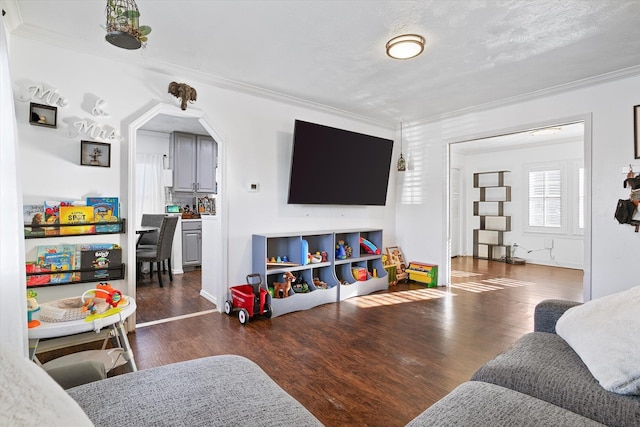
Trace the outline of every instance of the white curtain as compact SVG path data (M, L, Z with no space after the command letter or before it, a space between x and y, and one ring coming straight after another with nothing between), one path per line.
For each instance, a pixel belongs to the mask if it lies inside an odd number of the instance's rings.
M164 213L165 207L165 198L163 182L163 154L157 154L137 153L136 158L136 197L135 201L136 205L136 221L135 226L140 224L143 213L152 214Z
M17 136L14 101L9 70L7 35L3 19L0 19L0 206L12 208L0 209L0 349L4 352L14 352L24 356L28 355L27 323L24 241L22 210L22 190L18 169Z

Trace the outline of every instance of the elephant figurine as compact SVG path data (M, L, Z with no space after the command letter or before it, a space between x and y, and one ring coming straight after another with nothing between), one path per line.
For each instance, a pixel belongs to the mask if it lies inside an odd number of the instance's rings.
M197 93L195 89L184 83L171 82L168 88L168 92L181 100L181 109L186 110L187 106L187 102L193 103L197 98Z

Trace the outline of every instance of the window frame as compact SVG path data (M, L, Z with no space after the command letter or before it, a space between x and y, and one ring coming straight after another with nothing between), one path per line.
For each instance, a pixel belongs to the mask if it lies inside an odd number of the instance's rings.
M524 228L524 232L528 233L537 234L568 235L568 214L569 204L567 200L567 188L569 187L567 171L568 167L566 162L550 162L548 163L524 164L524 187L527 193L523 199L524 205L525 221L523 221ZM536 226L531 226L529 223L530 214L529 209L530 205L529 186L530 173L535 172L550 171L559 169L561 176L561 190L560 194L561 204L561 222L560 227Z

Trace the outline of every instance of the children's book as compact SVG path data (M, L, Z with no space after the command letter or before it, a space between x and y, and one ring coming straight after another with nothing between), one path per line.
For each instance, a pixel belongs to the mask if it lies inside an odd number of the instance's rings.
M86 202L87 206L92 206L94 210L94 221L99 222L116 223L119 219L119 199L116 197L87 197ZM110 224L108 225L96 225L96 232L120 232L120 224Z
M67 283L72 281L72 274L68 271L73 269L72 253L66 252L61 253L46 253L44 256L44 268L52 272L61 272L54 274L50 274L50 278L49 283L55 284L60 283Z
M25 236L45 236L45 228L41 226L45 224L45 213L43 203L38 205L23 205L24 228Z
M92 206L60 206L59 211L59 220L60 224L77 224L90 223L94 222L94 210ZM69 226L60 227L60 235L90 234L94 234L96 230L95 225L87 225L89 226L67 227Z
M76 245L68 244L61 244L59 245L41 245L37 247L37 255L36 265L39 271L53 271L80 269L80 259ZM51 279L50 283L64 283L59 280L64 278L67 282L80 280L80 274L77 272L69 272L71 273L60 274L57 282L54 282L54 275L50 275ZM54 268L52 270L52 264Z
M61 206L73 206L74 202L69 200L67 201L61 201L45 200L44 203L44 212L45 210L44 220L45 224L59 224L59 211ZM60 227L45 227L45 235L60 235Z

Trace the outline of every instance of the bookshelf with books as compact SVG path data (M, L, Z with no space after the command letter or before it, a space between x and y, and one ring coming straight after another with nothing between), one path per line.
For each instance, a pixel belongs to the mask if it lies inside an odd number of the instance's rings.
M118 197L89 197L84 201L46 201L42 204L34 205L23 205L24 221L26 270L26 284L28 288L125 279L125 265L122 261L122 249L119 243L87 241L81 238L86 236L125 234L126 220L118 216L119 210ZM70 238L72 243L66 242L47 244L41 244L29 239L52 239Z

